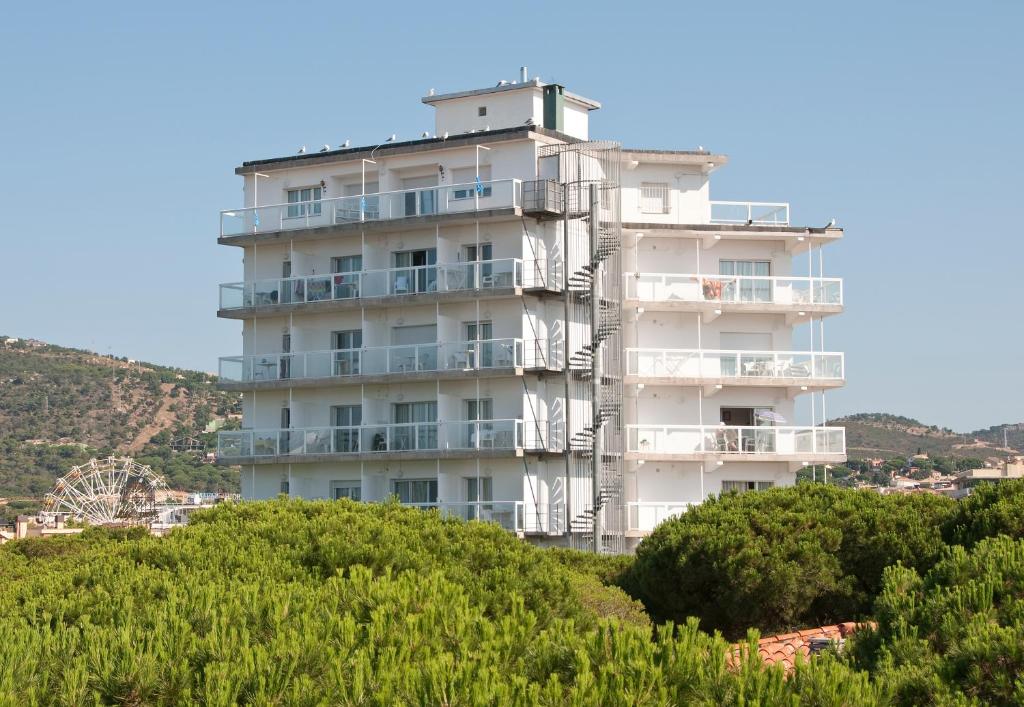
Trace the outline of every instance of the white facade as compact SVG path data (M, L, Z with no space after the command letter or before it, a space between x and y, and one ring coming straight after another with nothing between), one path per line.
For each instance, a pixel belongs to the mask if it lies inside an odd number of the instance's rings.
M221 359L222 387L243 392L243 431L221 433L221 461L241 464L243 498L270 498L282 493L309 498L399 499L467 517L492 519L526 537L556 544L588 535L595 549L627 548L662 519L723 490L793 484L800 466L845 460L843 431L821 427L813 400L844 381L843 356L825 349L819 319L842 311L842 282L822 276L821 246L842 236L841 228L793 228L786 205L710 201L709 176L726 158L701 151L651 151L599 148L617 164L592 169L601 175L586 208L576 196L588 193L572 175L589 146L588 112L600 104L535 80L422 99L436 109L436 138L246 163L235 171L243 177L244 208L221 213L221 242L244 249L244 280L221 286L220 316L242 320L241 352ZM594 246L580 249L570 241L589 229ZM614 249L596 245L598 231L615 234ZM810 425L796 427L798 408L811 411ZM602 462L589 484L587 455ZM622 536L618 544L593 541L598 535ZM589 452L580 445L588 439L606 440ZM591 315L581 317L579 303L594 303ZM614 302L615 317L597 311Z

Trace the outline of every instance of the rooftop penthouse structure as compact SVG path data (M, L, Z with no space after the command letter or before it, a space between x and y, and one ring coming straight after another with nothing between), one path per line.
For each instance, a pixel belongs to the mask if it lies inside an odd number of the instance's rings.
M243 393L243 429L220 433L218 456L222 463L242 465L242 497L350 498L363 501L397 500L472 519L489 519L534 542L609 552L627 552L660 521L720 492L793 484L798 468L845 460L844 429L823 426L823 402L812 402L845 382L844 354L826 350L820 320L843 311L842 281L824 275L821 248L843 236L835 225L815 228L790 224L789 204L711 200L710 175L728 160L709 151L632 149L590 138L589 115L601 105L555 84L527 78L525 68L519 80L483 89L423 96L436 115L434 132L428 137L245 162L235 171L243 180L243 206L221 212L219 243L242 250L244 266L239 281L221 285L218 316L242 322L242 345L220 361L220 386ZM800 400L811 402L807 424L794 424Z

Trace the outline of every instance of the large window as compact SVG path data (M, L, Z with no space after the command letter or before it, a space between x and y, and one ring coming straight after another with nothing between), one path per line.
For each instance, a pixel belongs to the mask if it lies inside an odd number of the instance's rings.
M724 282L721 298L723 301L748 302L759 302L763 303L772 302L771 261L735 260L719 260L719 274L723 276L740 276L736 280Z
M393 491L400 503L425 504L432 504L437 502L438 484L437 479L402 479L393 481Z
M347 299L359 297L359 278L358 274L362 269L362 255L349 255L332 258L333 286L335 299Z
M493 509L493 505L489 502L493 501L493 485L491 477L470 477L465 479L467 504L466 511L464 517L469 520L485 518Z
M399 403L393 404L393 421L396 426L392 429L392 438L393 448L397 450L424 449L436 449L438 445L437 406L437 401L423 401L419 402Z
M774 487L774 482L770 481L744 481L722 480L722 493L726 493L735 491L741 493L748 491L759 491L768 489Z
M333 500L348 499L356 501L361 501L361 484L360 480L348 481L337 480L339 481L331 481L331 496Z
M640 195L640 204L642 213L651 214L666 214L670 212L669 187L668 183L657 183L645 182L641 184Z
M322 187L308 187L306 188L287 190L287 201L289 205L287 208L287 218L301 218L307 216L319 216L321 212Z
M493 336L493 325L491 321L481 321L464 323L465 338L474 360L469 363L476 368L494 368L495 344L492 340Z
M331 407L331 415L332 425L338 429L333 430L334 438L334 451L338 453L354 453L359 451L360 431L359 427L362 423L361 405L339 405Z
M360 373L362 338L361 329L332 332L331 337L333 356L333 368L332 375L338 376L349 375L356 375Z
M437 255L436 248L423 249L404 251L396 251L392 253L393 269L391 273L390 293L396 295L429 292L437 291Z

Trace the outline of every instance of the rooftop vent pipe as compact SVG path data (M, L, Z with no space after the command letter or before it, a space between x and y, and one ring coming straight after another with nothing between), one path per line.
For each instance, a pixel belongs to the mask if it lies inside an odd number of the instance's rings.
M528 80L528 71L527 66L520 66L520 82L525 84Z

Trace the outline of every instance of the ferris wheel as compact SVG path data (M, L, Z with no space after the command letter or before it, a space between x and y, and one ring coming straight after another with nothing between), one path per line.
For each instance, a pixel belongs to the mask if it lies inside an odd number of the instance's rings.
M162 477L152 471L150 467L139 464L130 458L109 457L105 459L92 459L86 464L73 467L69 473L57 480L53 489L45 498L44 513L67 513L94 525L119 525L144 523L154 519L157 513L157 493L166 489L166 484Z

